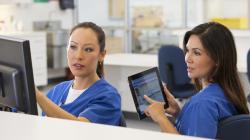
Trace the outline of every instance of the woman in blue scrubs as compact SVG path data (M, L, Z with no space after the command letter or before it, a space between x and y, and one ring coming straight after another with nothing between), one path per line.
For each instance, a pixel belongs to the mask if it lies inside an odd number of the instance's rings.
M152 104L145 110L145 113L153 119L157 123L158 123L162 131L172 133L193 136L212 138L216 138L218 124L220 120L233 115L242 114L249 114L249 111L247 107L247 102L245 96L237 71L237 56L235 44L233 36L229 29L219 23L209 22L197 26L185 34L183 43L185 55L185 61L187 65L187 73L194 83L198 91L184 106L181 111L180 108L169 91L165 87L165 92L170 106L164 111L163 103L157 102L145 96L145 99ZM174 127L165 115L165 112L170 114L177 118Z
M121 100L120 96L115 88L113 87L103 79L103 65L104 57L106 53L105 48L105 36L104 32L100 27L95 24L91 22L85 22L77 25L71 30L69 42L67 49L67 53L68 65L75 79L68 81L62 82L55 86L50 90L46 96L38 90L36 92L37 101L43 111L43 115L51 117L62 118L72 120L105 124L114 125L119 125L121 116Z

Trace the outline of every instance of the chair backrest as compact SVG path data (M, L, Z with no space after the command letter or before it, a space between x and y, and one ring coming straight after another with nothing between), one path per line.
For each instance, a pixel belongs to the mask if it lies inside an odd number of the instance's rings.
M249 83L250 83L250 50L249 48L247 55L247 75ZM247 100L250 104L250 95L248 92Z
M162 81L163 81L169 85L169 83L176 85L183 85L190 82L190 80L187 74L187 66L185 62L185 59L184 54L182 49L177 46L173 45L164 45L159 49L158 56L158 63L161 79L162 77ZM171 79L173 79L173 81L168 81ZM173 77L170 77L171 76Z
M250 82L250 49L248 50L247 59L247 74L249 82Z
M238 139L241 140L249 140L250 138L250 115L248 114L241 114L243 115L238 115L232 116L223 120L219 123L217 134L217 139L234 140Z
M124 127L126 127L127 126L125 118L122 112L120 122L119 126Z

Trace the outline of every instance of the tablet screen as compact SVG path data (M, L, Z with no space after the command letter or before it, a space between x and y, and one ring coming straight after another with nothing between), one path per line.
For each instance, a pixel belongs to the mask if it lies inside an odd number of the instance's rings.
M152 99L157 101L164 102L166 101L165 95L163 92L163 88L161 82L161 81L159 78L159 73L157 68L153 68L136 74L129 77L128 78L131 91L136 107L139 118L142 119L146 117L145 113L144 115L144 110L148 107L149 103L144 99L144 95L146 95Z

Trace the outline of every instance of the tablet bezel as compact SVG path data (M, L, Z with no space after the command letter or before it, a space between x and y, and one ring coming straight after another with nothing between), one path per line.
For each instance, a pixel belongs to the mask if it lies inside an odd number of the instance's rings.
M168 102L164 92L164 89L160 78L159 71L157 67L152 67L154 68L151 68L147 70L143 71L133 75L129 76L128 79L130 90L131 91L135 106L136 106L136 110L139 118L141 120L147 117L145 113L141 113L139 106L139 105L135 91L132 82L134 80L142 77L151 73L156 73L158 81L158 85L159 84L162 95L165 102L165 106L163 107L168 107Z

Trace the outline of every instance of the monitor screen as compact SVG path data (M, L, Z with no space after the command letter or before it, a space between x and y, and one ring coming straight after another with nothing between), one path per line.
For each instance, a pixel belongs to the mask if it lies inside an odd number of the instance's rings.
M29 114L37 115L37 108L34 83L32 66L30 50L30 45L28 40L13 38L4 36L0 36L0 104L7 107L14 108L19 111L24 113Z

